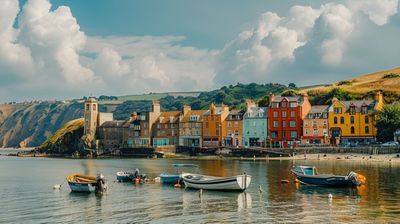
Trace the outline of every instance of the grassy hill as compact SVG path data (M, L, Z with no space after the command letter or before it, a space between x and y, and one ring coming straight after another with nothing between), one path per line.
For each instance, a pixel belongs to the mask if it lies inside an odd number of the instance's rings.
M360 94L367 93L373 91L381 90L385 92L391 92L400 95L400 67L376 72L370 74L362 75L358 77L352 79L340 81L336 83L321 86L317 86L302 88L301 91L305 93L311 91L315 91L328 92L335 88L340 88L351 93Z
M183 97L195 97L199 96L201 92L170 92L166 93L152 93L144 94L132 95L120 96L116 98L120 101L138 101L147 100L149 101L154 100L158 100L165 97L169 96L178 97L182 96Z

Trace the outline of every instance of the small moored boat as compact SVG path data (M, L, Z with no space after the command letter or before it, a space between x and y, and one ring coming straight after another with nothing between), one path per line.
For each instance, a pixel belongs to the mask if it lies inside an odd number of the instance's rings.
M176 170L174 174L170 173L161 173L160 176L160 180L162 183L171 184L175 184L182 181L181 175L183 167L184 168L198 168L198 166L194 164L173 164L173 166Z
M356 187L361 185L365 183L366 178L362 175L356 173L352 171L346 176L341 176L330 174L317 174L316 168L313 166L295 166L291 171L302 184L321 186L328 187Z
M103 174L99 174L96 178L96 176L85 175L81 174L71 174L66 177L66 179L70 187L71 191L76 192L91 192L93 191L101 193L105 191L107 187L106 186L105 180Z
M129 182L133 181L134 177L134 174L130 172L122 171L120 171L116 173L116 177L118 182Z
M228 177L219 177L202 175L198 174L185 173L181 175L186 186L192 188L198 189L213 190L241 191L245 190L249 187L251 180L251 176L246 174Z

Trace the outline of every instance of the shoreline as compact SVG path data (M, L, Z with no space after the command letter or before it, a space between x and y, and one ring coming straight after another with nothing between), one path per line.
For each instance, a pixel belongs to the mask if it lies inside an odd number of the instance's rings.
M68 159L132 159L136 158L157 159L166 159L189 160L232 160L255 161L281 160L304 161L354 161L375 162L396 163L400 163L400 153L390 154L376 154L372 155L368 154L346 153L318 153L302 154L298 154L294 156L286 157L242 157L220 156L219 155L199 156L191 156L180 154L154 158L152 157L118 156L111 156L89 157L78 157L62 155L36 154L12 153L5 155L0 156L23 157L53 158Z

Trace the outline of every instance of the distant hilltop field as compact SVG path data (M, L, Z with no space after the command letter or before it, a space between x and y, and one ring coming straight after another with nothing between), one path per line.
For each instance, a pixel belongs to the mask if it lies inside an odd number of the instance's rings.
M154 93L120 96L99 96L99 110L114 113L114 118L118 120L124 120L134 111L149 111L152 100L160 100L161 110L170 111L180 110L183 105L190 105L193 110L205 109L212 103L219 104L223 103L234 109L243 109L247 98L257 102L261 107L268 104L269 95L273 94L287 96L307 93L312 104L318 105L327 104L334 97L343 100L366 99L372 99L377 90L382 90L386 103L391 103L399 100L400 92L400 67L360 76L352 79L340 81L332 84L318 85L298 88L293 82L288 86L274 83L260 84L253 83L225 86L215 90L200 92L184 92ZM0 147L35 147L40 145L67 122L83 117L83 99L67 101L35 101L23 103L0 104Z
M324 92L328 92L335 88L340 88L351 93L362 94L367 93L372 91L381 90L385 92L391 92L400 95L400 67L391 69L380 71L364 75L348 80L340 81L332 84L315 86L302 89L301 88L301 92L317 92L315 91Z

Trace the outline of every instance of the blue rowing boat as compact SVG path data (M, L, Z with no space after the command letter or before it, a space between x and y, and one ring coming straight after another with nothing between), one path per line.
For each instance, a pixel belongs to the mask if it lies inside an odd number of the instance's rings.
M179 182L182 182L182 178L181 175L183 168L198 168L198 166L194 164L173 164L173 166L176 170L175 173L161 173L160 176L160 180L162 183L171 184L175 184Z
M291 171L302 184L319 186L328 187L356 187L361 185L365 183L365 177L352 171L346 176L341 176L330 174L317 174L316 168L313 166L295 166Z

